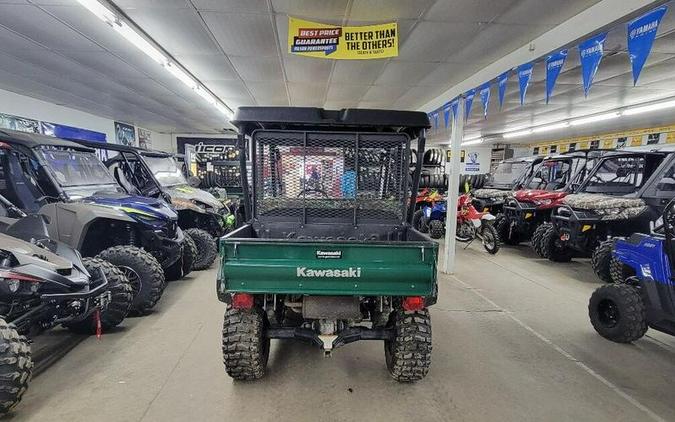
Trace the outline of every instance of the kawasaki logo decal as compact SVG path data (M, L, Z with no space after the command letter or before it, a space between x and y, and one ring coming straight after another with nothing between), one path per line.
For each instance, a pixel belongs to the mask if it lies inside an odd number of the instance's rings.
M328 278L361 278L361 267L351 267L347 269L309 269L306 267L296 267L296 276L299 277Z
M341 259L342 257L342 251L331 251L317 250L316 253L316 258L319 259Z

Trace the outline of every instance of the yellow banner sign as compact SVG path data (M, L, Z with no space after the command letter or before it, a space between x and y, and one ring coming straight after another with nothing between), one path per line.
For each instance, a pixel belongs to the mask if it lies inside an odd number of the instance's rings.
M398 57L398 30L396 22L385 24L353 27L345 26L337 26L313 22L289 17L288 45L289 53L312 57L330 59L374 59L394 57Z

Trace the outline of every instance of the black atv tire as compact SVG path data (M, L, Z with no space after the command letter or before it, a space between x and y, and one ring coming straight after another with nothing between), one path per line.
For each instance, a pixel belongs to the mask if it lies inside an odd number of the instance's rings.
M385 340L384 344L386 365L392 377L399 382L413 382L421 380L427 375L431 363L432 345L431 319L427 309L419 311L405 311L401 310L393 312L389 321L389 327L393 328L395 333L393 340Z
M625 284L612 284L603 286L595 290L590 299L588 308L591 322L596 331L602 336L612 341L620 343L630 343L644 336L648 328L646 318L646 309L638 288Z
M549 258L543 254L541 241L545 233L552 224L553 223L548 222L544 222L537 227L534 232L532 236L530 244L532 248L538 256L544 258Z
M197 271L206 270L212 265L216 258L217 254L217 247L215 239L205 230L194 228L183 231L192 238L196 245L198 252L198 256L193 265L193 270Z
M574 253L570 248L559 244L558 234L552 224L543 234L540 240L540 248L543 256L554 262L570 262Z
M163 270L157 259L143 249L131 246L117 246L106 249L97 255L97 257L105 260L120 268L131 284L132 288L134 292L134 296L130 313L136 315L144 315L150 312L160 299L166 283Z
M194 263L198 256L198 252L196 244L189 235L184 234L183 252L182 253L181 259L178 260L164 271L166 281L174 281L186 276L193 271Z
M502 213L498 213L495 217L495 219L493 224L497 231L500 237L500 239L502 239L506 236L507 232L506 230L508 226L508 222L505 215Z
M428 224L425 223L424 219L425 219L423 210L419 210L415 211L414 215L413 213L412 225L414 229L422 233L427 233L429 232L429 228Z
M262 310L256 308L249 310L243 310L231 308L225 312L222 336L222 343L223 361L227 374L235 380L256 380L264 376L269 355L270 339L265 336L265 317Z
M133 300L133 290L130 282L120 269L111 263L98 258L83 258L83 263L85 267L90 274L99 269L103 271L108 283L108 289L111 295L111 300L106 309L100 312L101 327L104 332L119 325L126 317L130 312ZM81 321L75 323L65 324L66 328L78 333L87 334L96 334L96 321L94 315L92 315Z
M14 325L0 318L0 416L3 416L13 409L20 401L27 388L32 377L33 365L30 346L26 337L19 335Z
M429 223L429 234L432 239L439 239L443 237L444 235L445 229L444 224L442 221L438 220L431 220Z
M483 223L482 232L483 237L489 240L489 236L494 238L493 245L489 245L484 241L482 242L483 246L487 252L493 255L499 251L501 244L501 240L497 231L495 227L491 224L487 223Z
M625 283L632 284L626 280L630 277L635 276L635 271L629 266L624 264L620 261L614 257L611 257L609 265L610 279L612 283L621 284Z
M612 258L612 253L614 242L610 239L602 242L593 252L591 259L591 264L594 271L600 280L606 283L611 283L612 281L610 267Z

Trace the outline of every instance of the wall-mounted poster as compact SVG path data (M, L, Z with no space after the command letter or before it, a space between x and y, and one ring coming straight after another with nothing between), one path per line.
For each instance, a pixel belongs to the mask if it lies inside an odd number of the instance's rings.
M118 122L114 122L115 132L115 143L130 146L137 146L136 142L135 131L134 126Z
M23 132L36 133L40 133L39 122L35 120L23 118L22 117L0 113L0 128L10 129Z
M146 129L139 128L137 129L138 135L138 143L140 148L148 149L152 149L151 131Z

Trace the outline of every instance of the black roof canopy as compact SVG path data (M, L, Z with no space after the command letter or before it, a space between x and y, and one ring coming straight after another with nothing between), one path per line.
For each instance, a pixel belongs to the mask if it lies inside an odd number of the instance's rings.
M389 110L357 109L326 110L321 108L303 107L238 107L231 123L237 127L242 134L249 135L257 129L296 130L343 131L376 132L404 132L414 138L418 136L421 130L430 128L430 124L427 114L423 112Z
M92 152L92 149L74 142L50 136L39 134L17 131L6 129L0 129L0 142L4 142L12 144L16 144L24 146L28 148L34 148L44 146L60 147Z
M166 157L174 155L163 151L155 150L148 150L136 147L126 145L110 143L102 143L90 141L79 141L75 141L80 144L91 148L98 149L102 149L111 151L136 153L140 155L152 156L159 157Z

